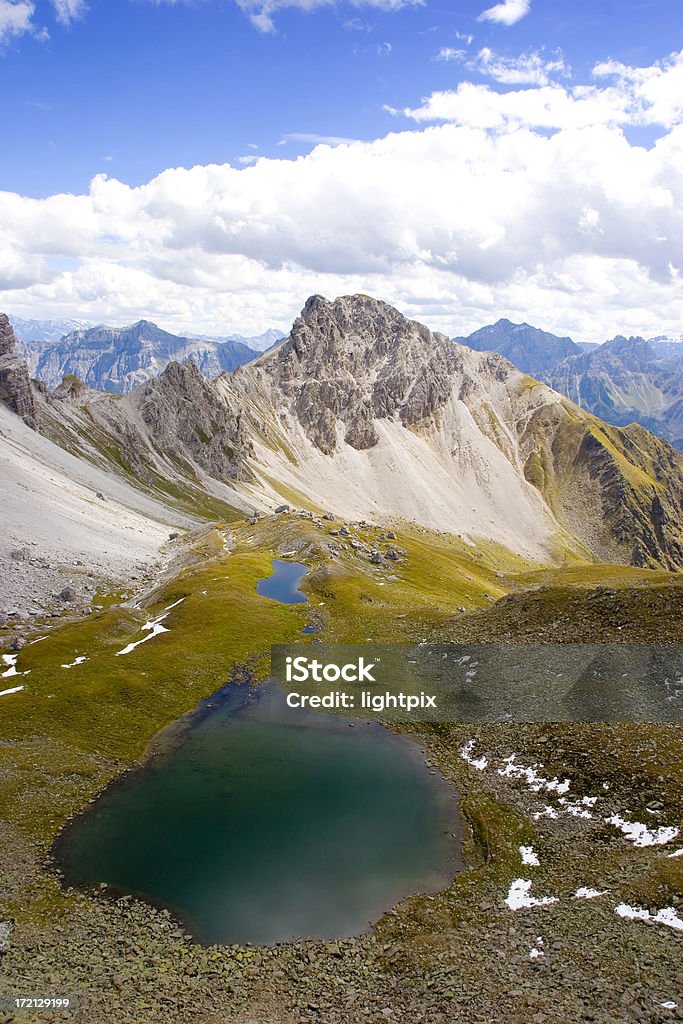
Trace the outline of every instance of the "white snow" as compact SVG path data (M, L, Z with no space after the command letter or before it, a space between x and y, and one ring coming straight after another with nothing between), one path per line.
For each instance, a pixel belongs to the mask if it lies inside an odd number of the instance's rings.
M638 847L644 847L667 844L679 834L679 828L671 826L663 826L653 830L649 829L646 825L640 822L630 822L616 814L604 820L613 825L621 831L628 840Z
M153 620L149 620L141 627L143 631L147 631L147 635L137 641L130 643L120 651L116 652L116 656L128 654L138 646L143 643L164 632L170 631L165 626L161 625L162 620L167 617L168 611Z
M590 820L594 817L587 808L587 806L592 806L596 798L585 797L580 800L570 800L565 797L561 797L558 801L562 808L563 812L574 817L581 818L586 820Z
M660 1003L659 1005L663 1008L672 1010L677 1009L678 1004L671 1000L667 1000Z
M460 757L473 767L480 771L482 771L486 769L488 765L488 759L484 756L477 758L473 757L473 751L475 744L475 740L471 739L461 750Z
M558 819L559 815L556 809L549 805L545 805L542 810L533 814L534 820L538 820L542 817L547 817L551 819Z
M505 767L498 769L498 774L504 777L525 780L533 792L544 790L557 793L559 795L566 793L570 787L570 780L565 778L561 783L558 778L548 779L538 773L536 768L543 768L542 764L535 764L531 766L525 766L515 763L516 754L512 754L504 760Z
M620 903L615 909L616 914L626 919L637 920L662 924L677 930L683 931L683 918L679 917L677 911L672 907L663 908L653 915L647 910L641 907L634 907L624 903Z
M520 846L519 850L521 857L522 863L527 866L539 866L540 862L538 857L531 846Z
M591 887L581 887L575 891L574 897L578 899L592 899L606 894L609 890L603 890L601 891Z
M172 604L168 606L166 606L165 611L169 611L176 607L186 599L185 597L182 597ZM207 593L204 590L203 593Z
M680 849L675 851L667 855L668 858L678 858L682 856L683 856L683 848Z
M22 685L0 691L0 696L12 694L20 691L24 689L24 685Z
M44 640L48 638L47 635L45 635L36 638L30 641L29 642L28 646L35 644Z
M512 882L507 896L505 902L511 910L523 909L558 902L557 897L545 897L537 898L529 895L533 881L519 878Z
M81 664L88 660L86 656L78 656L72 663L62 664L61 667L65 669L69 669L76 666Z
M3 654L2 659L3 663L8 666L4 672L0 673L0 678L6 678L14 676L25 675L30 674L30 669L24 672L17 672L16 665L18 654Z

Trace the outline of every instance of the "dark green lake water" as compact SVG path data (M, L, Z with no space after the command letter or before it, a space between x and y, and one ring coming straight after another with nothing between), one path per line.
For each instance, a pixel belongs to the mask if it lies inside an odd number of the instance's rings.
M55 858L69 885L93 885L104 882L118 892L138 895L172 910L198 940L204 943L272 943L298 937L341 938L360 933L404 896L448 886L458 866L456 802L452 789L439 776L431 776L418 747L375 723L358 722L351 728L348 719L287 708L281 691L272 684L254 689L233 683L205 704L186 725L173 747L109 787L94 805L65 829L54 846Z

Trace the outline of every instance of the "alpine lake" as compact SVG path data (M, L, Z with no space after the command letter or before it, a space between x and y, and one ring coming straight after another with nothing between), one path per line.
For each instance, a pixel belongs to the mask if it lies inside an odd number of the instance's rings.
M452 786L428 768L419 745L379 724L289 707L281 690L271 682L256 687L231 681L173 727L171 742L110 785L90 807L61 830L52 853L66 885L96 889L104 883L110 896L132 895L169 910L195 939L204 944L240 943L269 944L302 938L321 939L345 938L362 933L403 898L448 887L459 867L459 831L456 796ZM307 566L274 559L274 576L259 582L259 593L266 598L299 603L307 597L297 588Z

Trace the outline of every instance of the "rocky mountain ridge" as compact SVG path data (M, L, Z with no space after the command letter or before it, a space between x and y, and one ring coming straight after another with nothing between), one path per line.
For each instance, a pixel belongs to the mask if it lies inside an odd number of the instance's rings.
M47 345L24 343L23 347L32 375L52 388L57 387L65 375L76 375L90 388L117 394L126 393L163 371L170 361L191 358L206 376L213 377L255 357L257 352L241 342L228 340L222 343L181 337L162 330L149 321L142 320L128 327L114 328L101 325L73 330L58 341Z
M675 343L648 342L642 338L618 336L595 350L567 358L541 376L544 381L602 419L621 427L637 421L678 447L683 448L683 348L677 350Z
M455 340L481 351L487 349L498 351L520 369L544 382L593 414L618 427L638 422L681 449L683 445L683 345L662 336L648 341L640 337L618 337L600 344L575 342L524 324L514 324L502 318L497 323L478 330L468 337Z
M466 337L459 337L454 340L478 351L497 351L508 359L520 370L536 377L549 370L562 360L581 353L581 348L569 337L561 337L539 329L526 323L516 324L502 317L494 324L483 327Z
M191 362L169 364L161 375L122 397L99 395L69 381L53 396L36 391L42 431L63 446L70 445L91 460L151 490L198 502L202 494L235 509L271 509L285 502L329 510L346 518L405 519L457 534L474 543L498 543L526 557L547 563L580 556L644 566L683 567L683 456L639 426L612 428L542 384L523 374L497 353L474 351L403 317L397 310L368 296L356 295L329 301L317 295L308 299L287 340L250 363L209 382Z

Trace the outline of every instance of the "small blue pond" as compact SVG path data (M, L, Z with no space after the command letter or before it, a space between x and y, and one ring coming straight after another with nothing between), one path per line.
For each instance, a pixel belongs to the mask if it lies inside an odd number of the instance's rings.
M262 596L285 603L295 604L307 602L308 598L298 588L299 583L308 570L307 566L300 563L286 561L279 559L273 559L273 571L271 576L257 581L257 592Z

